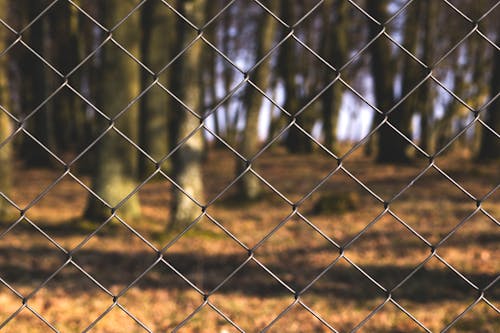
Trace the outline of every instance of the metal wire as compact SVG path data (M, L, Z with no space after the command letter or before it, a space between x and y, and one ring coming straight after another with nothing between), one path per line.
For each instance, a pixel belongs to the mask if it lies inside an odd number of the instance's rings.
M23 132L32 139L61 165L65 171L24 207L20 207L0 191L0 196L18 210L21 216L0 234L0 240L19 224L24 221L32 226L61 252L67 259L26 297L0 276L0 284L5 286L20 299L19 308L0 324L0 330L26 309L42 321L50 331L58 332L57 328L29 305L31 299L66 266L72 266L82 273L110 298L111 303L83 332L91 331L112 309L117 308L148 332L153 331L121 304L120 299L150 271L160 265L167 267L184 281L203 298L203 302L172 330L177 331L187 324L192 317L205 308L210 308L237 331L244 332L237 322L209 300L212 296L251 261L267 272L269 276L285 288L293 299L262 331L267 331L282 317L295 307L301 307L315 317L330 331L338 332L335 327L307 305L306 301L301 298L318 280L336 266L340 260L344 260L376 286L387 297L351 330L357 331L387 304L391 303L426 332L432 331L393 298L393 293L420 270L432 258L436 258L479 295L441 331L448 331L479 302L486 304L499 315L500 311L484 294L497 282L498 277L483 289L476 285L438 254L438 249L465 223L477 214L483 214L500 227L499 221L482 207L481 203L488 198L498 189L498 185L482 198L475 197L434 162L436 158L471 127L479 123L499 140L500 135L480 118L482 111L498 98L498 93L486 104L478 109L469 105L435 76L433 69L461 45L466 39L475 34L484 40L498 52L500 48L480 30L479 23L498 6L500 2L495 4L477 20L472 19L447 0L440 1L474 26L441 57L432 64L426 64L397 41L385 28L401 13L416 0L409 0L385 22L380 22L363 9L355 0L348 0L353 9L360 13L373 24L379 25L380 32L337 69L298 36L295 30L309 16L318 11L324 0L318 1L292 25L287 24L261 1L249 0L264 10L264 15L271 15L286 33L281 39L246 71L241 68L226 54L204 36L204 32L210 24L230 9L237 1L231 0L200 28L180 13L166 0L161 0L162 5L169 9L197 33L196 37L180 51L160 71L155 72L135 56L114 37L114 33L127 19L141 8L148 0L141 1L111 29L107 29L93 16L72 0L55 0L22 29L16 30L0 18L0 24L18 37L1 52L0 57L17 45L21 45L45 64L63 82L22 120L1 105L0 110L19 126L0 144L0 148L11 142L18 133ZM471 200L477 203L477 208L454 227L438 242L434 244L414 229L391 209L392 203L410 188L430 169L436 170ZM294 40L329 69L336 73L336 77L294 114L282 107L250 78L250 73L273 54L287 40ZM473 119L434 154L424 151L421 147L392 124L388 116L423 84L432 80L472 113ZM348 170L343 162L375 135L384 123L389 126L414 148L429 160L429 164L388 201L384 201L377 193ZM205 205L186 191L161 169L162 165L193 136L202 131L210 133L247 166L237 177ZM343 85L346 90L358 97L368 106L383 116L382 121L345 153L339 157L298 124L297 117L320 98L321 94L337 82ZM72 170L75 163L111 131L119 135L157 167L151 175L141 182L114 207L88 187ZM430 252L414 269L390 290L386 288L375 278L351 260L345 252L364 234L369 231L384 215L390 215L429 248ZM301 290L296 290L285 282L267 266L254 256L255 252L293 217L299 218L319 233L339 253L334 260ZM112 118L107 115L90 101L69 82L70 78L108 43L116 45L126 55L144 70L155 77L154 81ZM73 256L113 219L116 219L157 255L157 259L120 292L115 295L75 261ZM383 211L345 244L338 244L300 212L301 205L326 182L340 170L360 186L379 203ZM259 173L254 167L254 162L287 132L292 127L299 130L326 153L337 161L337 165L307 193L295 202L282 193ZM420 65L428 74L418 82L388 110L379 109L345 80L345 69L356 60L364 56L366 50L379 38L388 38L393 45ZM120 217L118 210L151 179L157 175L161 175L200 208L200 215L172 240L162 248L158 248ZM200 120L200 124L185 137L163 158L156 160L140 147L115 125L119 118L147 92L154 87L159 88L183 106L187 112ZM200 221L204 216L248 253L248 257L210 292L206 293L181 272L163 255ZM67 175L79 183L87 192L109 208L110 216L71 250L65 248L27 217L26 213L41 200ZM206 211L239 180L246 174L252 174L290 206L291 212L251 248L247 246ZM66 162L29 132L24 123L35 115L65 86L96 112L98 116L108 121L109 125L70 162ZM235 70L245 77L203 116L198 114L157 79L197 42L201 42L224 59ZM59 72L50 61L30 46L23 38L23 34L46 14L56 3L66 1L108 36L66 74ZM244 157L236 148L212 131L207 123L207 118L246 85L250 85L281 112L289 121L280 132L252 156Z

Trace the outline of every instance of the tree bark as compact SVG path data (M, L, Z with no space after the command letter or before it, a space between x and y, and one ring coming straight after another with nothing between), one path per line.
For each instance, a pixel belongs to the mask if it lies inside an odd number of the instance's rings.
M453 98L446 106L443 117L437 121L436 126L436 145L439 149L443 147L450 141L454 134L453 131L453 123L461 112L462 108L466 108L457 100ZM455 73L453 89L455 93L459 96L464 96L466 90L465 79L461 73L464 69L462 67L457 65L455 69Z
M195 135L189 138L173 156L173 174L175 182L189 194L200 202L203 202L204 193L201 162L203 155L203 142L202 133L198 131ZM195 112L202 115L202 100L201 91L202 77L200 65L201 54L203 47L202 41L198 41L183 55L182 60L175 63L173 72L177 74L172 76L171 87L174 93L181 99L189 102ZM178 230L183 228L196 219L201 213L201 209L194 204L192 200L180 191L173 187L171 211L171 218L168 229ZM199 124L199 120L178 104L174 104L172 111L172 125L175 129L175 143L187 137L195 127ZM179 10L188 17L194 18L194 22L203 22L203 12L199 9L204 7L204 0L187 0L179 3ZM187 37L183 29L179 29L177 37L178 49L185 43ZM194 84L189 84L188 79L196 78Z
M373 79L376 105L384 113L388 111L394 103L394 93L393 89L394 81L394 73L392 60L389 54L392 47L391 42L381 34L375 41L371 47L371 71ZM377 162L383 163L406 162L407 158L399 143L402 139L391 127L384 123L378 131L377 158ZM388 18L388 9L389 1L385 0L379 1L368 1L368 12L383 23ZM373 38L378 35L382 28L380 25L372 23L369 28L370 32L370 37ZM381 122L385 117L378 112L374 118L377 124ZM390 121L397 126L398 120Z
M325 49L325 54L328 54L330 62L338 70L347 60L347 54L348 50L347 43L347 34L348 12L349 6L348 2L336 0L333 4L334 19L331 34L328 28L332 23L329 22L330 13L330 9L325 12L323 33L324 35L322 43ZM336 151L337 139L337 129L338 119L342 102L343 90L341 84L337 82L323 94L321 99L323 115L322 113L324 143L325 147L332 151ZM330 75L325 75L325 84L328 84L327 80L329 79Z
M203 57L206 65L203 69L204 73L204 87L206 87L206 94L209 99L209 103L204 103L205 112L212 110L218 101L217 96L217 85L218 81L217 72L217 59L215 51L212 50L210 46L206 45L205 46ZM220 137L221 133L220 128L219 112L221 112L221 107L212 114L214 125L214 133ZM216 22L212 24L217 26L214 28L210 28L206 33L206 38L216 45L217 34L219 31L217 30L218 26ZM207 0L205 6L206 6L205 11L210 18L216 15L214 3ZM215 145L219 145L221 144L218 140Z
M411 123L412 117L420 106L421 110L426 110L432 107L431 95L429 80L424 83L419 90L413 92L410 96L406 96L415 86L422 77L418 74L422 70L421 65L416 63L409 55L405 55L401 72L401 94L400 98L406 98L397 109L392 112L389 119L406 137L412 138ZM404 26L404 44L406 49L414 55L418 56L419 42L420 33L419 22L423 6L419 4L408 9ZM407 154L407 149L410 144L391 129L389 136L394 136L391 148L393 159L389 162L409 162L410 160ZM424 63L429 64L430 60L430 50L424 50L424 55L423 59ZM427 45L427 39L432 40L429 35L431 33L424 30L427 35L424 42L424 49ZM417 95L420 91L420 96Z
M47 97L47 81L45 65L32 54L27 59L19 59L20 70L23 79L21 83L22 97L21 106L23 110L23 115L29 114L43 102ZM40 141L47 147L53 151L55 147L53 125L53 119L51 109L45 104L35 115L27 120L26 125L27 131ZM21 149L21 154L24 161L31 167L49 167L53 162L49 154L37 143L30 138L24 137ZM42 22L39 29L31 29L26 35L27 44L44 56L46 49L44 43L47 37L47 22ZM27 19L30 23L43 9L43 4L39 3L25 3L21 9L27 11Z
M54 59L54 65L64 74L69 73L79 62L81 58L80 53L80 42L78 36L78 10L68 2L62 2L56 7L55 14L55 18L48 23L49 27L48 37L48 52L50 55L50 59ZM58 131L54 135L54 145L57 152L65 152L72 151L79 148L78 144L85 140L85 120L84 116L83 105L79 98L68 89L64 88L52 99L47 104L47 112L53 117L49 120ZM61 83L56 80L56 82L47 82L52 91ZM76 89L81 90L78 84L72 83Z
M4 144L0 149L0 192L6 195L9 195L12 185L12 161L13 159L11 145L9 144ZM5 109L10 111L10 93L7 80L8 74L8 61L7 54L0 56L0 105ZM10 119L4 111L0 109L0 145L2 145L12 131ZM0 197L0 220L4 218L7 214L10 206L7 201ZM0 52L5 49L7 42L7 34L5 29L0 29ZM7 13L8 11L8 0L0 0L0 12Z
M300 100L296 79L299 73L297 67L298 51L294 48L295 44L293 38L289 38L280 48L278 63L279 76L283 79L284 87L284 109L294 117L300 107ZM310 151L310 142L304 141L304 134L295 126L291 126L286 134L285 141L285 145L289 153L302 153ZM285 2L281 2L281 15L286 23L293 24L295 17L295 8L293 4ZM302 118L296 117L296 124L302 128L304 125ZM280 127L286 124L279 124Z
M434 150L434 137L432 129L434 98L431 87L431 80L427 80L420 88L419 92L420 116L420 147L425 151L429 152ZM422 61L428 66L432 66L432 59L434 58L433 51L435 40L436 18L437 13L436 2L431 0L426 0L419 5L423 8L425 19L424 28ZM417 25L418 21L413 24Z
M137 174L137 150L111 129L97 144L97 159L92 177L92 189L104 200L113 207L128 195L136 185L135 181ZM139 70L118 47L103 47L101 63L99 70L100 77L99 98L103 112L111 116L122 107L124 101L128 101L138 95L140 77ZM126 6L122 6L124 0L109 0L101 4L101 19L105 26L110 28L114 22L126 15ZM84 216L94 221L101 221L109 217L111 213L101 202L91 194ZM120 122L126 127L125 131L130 135L132 140L137 140L137 105L135 104L120 117ZM120 216L126 218L134 218L140 215L139 197L135 194L117 211ZM123 33L132 41L138 41L139 23L138 17L131 15L121 27ZM128 50L133 53L138 51L138 43L131 42Z
M482 133L480 151L479 149L478 160L500 160L500 139L491 133L488 129L483 129ZM487 125L496 132L497 136L500 132L500 99L496 98L489 106L484 117ZM500 57L496 51L494 51L493 68L490 81L490 94L492 98L500 91ZM500 42L500 37L497 40L497 46Z
M151 156L156 160L159 160L167 154L168 144L167 128L168 128L167 120L169 111L167 94L159 88L153 87L145 94L140 98L139 129L139 145ZM148 1L143 5L141 16L141 35L142 35L140 48L142 60L154 71L161 69L172 56L171 45L172 38L166 38L165 34L170 31L174 31L171 17L158 10L160 3ZM139 157L139 174L143 179L154 172L155 166L151 161L141 154ZM141 90L145 90L150 85L152 81L151 75L145 71L141 71ZM162 166L166 169L166 164Z
M241 152L244 157L251 158L257 151L259 146L258 131L258 122L260 111L264 97L258 91L252 87L248 86L243 97L243 104L246 109L245 116L245 126L241 146ZM259 62L271 48L274 39L275 27L275 19L271 16L267 14L263 14L257 24L257 42L255 56L255 60ZM252 200L258 198L260 191L260 182L253 176L248 174L243 176L239 185L239 193L241 197ZM264 61L250 74L250 78L264 93L268 89L270 77L269 61ZM241 173L246 166L243 162L237 165L237 174ZM269 9L273 11L277 9L275 0L269 2Z

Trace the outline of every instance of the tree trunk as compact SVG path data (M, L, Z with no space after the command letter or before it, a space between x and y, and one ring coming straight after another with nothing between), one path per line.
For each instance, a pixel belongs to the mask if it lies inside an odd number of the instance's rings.
M55 12L55 18L49 22L49 37L47 43L49 44L48 51L51 55L50 59L54 59L54 65L64 74L69 73L79 62L80 58L80 43L78 37L78 13L75 7L68 2L61 2ZM81 148L77 145L84 140L85 129L83 107L82 103L78 97L68 89L64 88L56 96L47 103L47 112L53 117L49 120L58 131L54 135L54 144L57 152L66 152ZM56 82L47 82L51 90L55 90L60 83L57 79ZM78 84L73 84L77 90L81 90Z
M473 68L472 79L475 84L475 87L473 95L471 99L471 104L474 108L478 108L484 105L488 100L489 95L494 95L494 92L490 92L490 88L492 88L490 75L494 72L487 69L493 67L495 57L499 57L498 51L494 49L486 52L482 43L485 41L481 38L479 39L473 39L468 43L471 54L473 54ZM474 127L474 135L473 140L469 140L468 148L478 156L480 151L484 128L480 125ZM481 10L487 4L487 1L483 0L479 2L483 7L478 6L474 6L474 16L479 17L482 15ZM497 20L496 23L496 27L500 28Z
M132 146L112 130L97 143L97 158L92 178L92 189L104 200L113 207L128 195L136 186L135 181L137 174L137 152ZM100 79L99 95L100 104L104 113L111 115L122 107L124 101L128 101L138 95L140 76L138 69L120 49L114 47L103 47L101 65L99 69ZM109 0L101 5L101 22L109 28L115 22L126 15L126 6L123 6L123 0ZM91 194L85 213L85 217L94 221L101 221L109 217L111 212ZM127 126L126 132L130 135L132 140L137 140L137 106L133 105L129 110L120 117L120 122ZM140 213L139 197L135 194L119 209L118 213L121 217L128 218L138 217ZM139 39L137 35L140 30L138 17L131 15L123 25L120 31L134 41ZM138 43L130 43L129 51L135 53L139 47Z
M167 94L154 86L145 94L140 98L139 129L139 145L151 156L156 160L159 160L167 154L168 144L167 128L168 100ZM160 3L149 1L143 5L143 9L141 13L141 59L152 69L156 71L162 68L165 64L167 60L173 57L170 44L172 39L165 36L165 31L173 31L172 26L171 18L159 11L158 6ZM141 154L139 157L139 173L142 178L146 177L153 173L155 168L154 164ZM141 71L141 90L145 90L151 83L152 79L150 74L145 71Z
M393 62L389 54L392 47L391 42L381 34L371 47L371 69L374 85L375 99L377 107L383 112L387 112L392 106L394 102L394 91L393 93L394 77ZM378 131L377 157L377 161L383 163L399 162L406 161L407 158L399 143L401 139L398 134L385 123ZM388 6L389 2L385 0L379 1L368 1L368 12L383 23L388 18ZM370 37L373 38L381 31L382 27L373 23L369 25ZM383 115L377 113L374 121L378 124L384 119Z
M101 52L97 52L92 58L88 60L84 71L82 70L81 77L76 85L72 84L76 89L81 88L84 97L90 101L95 105L100 106L102 97L100 93L101 77L100 69L101 63ZM77 7L71 6L72 16L76 18L73 24L77 24L75 36L76 37L79 51L79 59L85 58L97 45L104 37L104 32L100 30L96 30L93 22L77 19L79 14ZM93 141L100 133L98 132L103 130L96 125L102 121L101 116L96 113L89 105L77 98L79 104L82 109L81 113L82 119L78 121L82 126L83 133L82 136L83 140L78 142L77 151L80 152L86 149L89 143ZM97 149L92 149L86 152L87 157L79 161L76 166L79 173L92 174L95 170L95 162L97 159ZM94 3L89 9L89 14L95 17L99 17L99 3ZM81 0L75 1L79 7L81 4Z
M204 108L206 112L211 111L218 101L217 96L217 59L215 51L208 45L204 45L205 47L203 56L206 67L203 68L204 74L204 87L206 87L206 91L209 99L209 103L204 103ZM221 112L221 107L212 114L214 125L214 131L216 135L221 136L219 116L219 112ZM206 38L216 45L217 33L219 32L217 27L209 29L206 33ZM207 1L205 11L210 18L216 15L216 7L213 2ZM218 140L215 145L219 145L221 144ZM214 25L218 25L215 21Z
M479 160L496 160L500 159L500 140L498 136L500 132L500 99L496 98L489 106L484 117L483 118L488 126L496 132L495 136L488 130L484 128L482 132L481 145L478 156ZM492 98L500 91L500 57L496 51L494 51L493 68L490 81L490 94ZM500 43L500 39L498 39L496 44Z
M246 158L251 158L257 151L259 146L258 129L258 122L260 111L264 97L258 91L252 87L248 86L243 97L243 104L246 109L245 118L245 126L241 146L241 153ZM262 59L271 48L274 39L275 25L275 20L271 15L263 14L257 24L257 42L255 56L256 62ZM239 192L241 197L252 200L258 198L260 191L260 182L253 176L248 174L243 176L240 183ZM264 93L268 89L270 77L270 73L269 62L264 61L250 74L250 78ZM237 166L237 174L241 173L247 165L240 163ZM272 1L269 5L269 10L276 10L276 1Z
M203 140L201 131L189 138L173 156L173 170L175 182L189 194L202 203L204 194L201 163L203 154ZM193 110L199 114L202 114L202 103L201 88L202 80L200 62L203 45L199 40L184 55L181 61L177 61L173 70L176 78L172 75L171 87L174 93L181 99L185 101L190 100L187 104L192 106ZM182 229L197 218L201 213L201 209L194 204L192 200L180 191L173 187L171 213L171 220L167 228L177 230ZM175 126L175 143L187 137L195 127L199 124L199 120L192 116L189 112L176 103L172 110L172 130ZM202 9L205 0L190 0L181 2L179 10L188 17L194 18L194 22L203 22ZM177 39L177 49L187 42L185 33L183 29L178 29ZM194 84L190 85L188 79L197 78Z
M453 123L461 112L462 108L466 108L457 100L453 98L446 106L445 111L443 116L436 124L436 145L439 150L446 145L450 141L454 134L453 131ZM466 93L465 80L461 73L465 70L460 66L456 66L455 71L453 90L458 96L462 96ZM445 150L444 154L449 151L450 150Z
M323 33L324 35L322 43L325 50L325 54L328 54L330 63L338 70L346 61L348 49L347 44L347 29L349 4L346 1L337 1L333 2L334 7L332 9L335 14L331 34L328 28L330 25L329 19L330 15L329 10L325 12ZM341 84L337 82L324 93L321 98L323 115L322 113L324 143L325 147L332 151L335 151L337 142L337 129L338 119L342 102L343 90ZM325 75L325 84L328 84L327 80L330 78L330 75Z
M298 71L298 51L294 48L295 44L294 38L290 38L283 43L279 50L278 68L279 76L283 79L284 87L284 98L285 100L283 108L293 116L300 109L300 99L296 82ZM299 153L308 152L310 147L309 143L303 141L304 135L296 126L291 126L286 134L285 141L285 145L289 153ZM294 4L285 2L281 2L281 14L284 21L288 24L293 24L295 17ZM303 119L296 117L296 124L301 127L303 126Z
M47 97L47 86L46 69L44 64L34 56L30 55L29 59L20 59L20 67L22 78L22 104L23 114L26 115L30 113L42 103ZM26 130L50 149L54 150L55 145L54 141L53 120L51 109L46 104L32 117L27 120ZM22 158L30 167L48 167L53 162L49 154L40 146L30 138L25 137L21 149ZM27 44L34 49L41 53L42 57L46 52L46 48L44 42L47 38L47 25L44 21L39 29L31 29L27 34ZM25 3L22 9L27 11L27 18L30 23L43 9L43 3L29 4Z
M10 144L6 144L0 147L0 192L7 195L9 194L12 186L12 159L13 159L11 146ZM6 110L10 111L10 93L7 80L8 74L8 62L7 55L5 54L0 57L0 105ZM0 145L2 145L7 138L12 132L10 119L4 111L0 109ZM9 205L7 201L0 197L0 220L3 219L8 212ZM0 50L4 50L7 43L7 34L5 29L0 29ZM8 11L8 0L0 0L0 12L7 13Z
M227 143L234 147L236 146L237 138L237 126L232 124L237 124L238 114L238 110L235 111L233 117L231 117L231 105L235 105L229 101L225 101L223 109L225 130L224 131L224 138ZM230 33L234 23L233 20L234 15L228 15L223 19L222 32L222 46L221 50L223 54L231 57L234 42ZM233 80L233 73L230 66L226 66L222 71L222 78L224 86L224 91L227 96L230 92Z
M452 69L454 76L453 92L462 99L465 103L474 108L479 108L487 102L490 88L489 77L491 66L491 61L494 57L494 53L486 52L482 44L476 39L472 39L467 42L462 49L466 51L466 54L457 55L454 60ZM456 99L452 97L445 110L443 117L437 121L434 127L435 134L435 145L439 149L446 145L456 133L453 127L454 124L460 123L459 130L468 122L471 115L471 111ZM464 150L477 153L480 149L484 127L480 126L475 126L472 139L469 135L471 133L468 131L457 138L451 147L447 148L442 154L446 154L453 151ZM459 57L465 58L465 63L459 63ZM477 17L482 13L476 13Z
M420 88L419 92L420 110L420 146L424 151L429 152L434 150L434 137L432 129L434 98L431 87L431 80L427 80ZM423 50L422 60L426 65L431 66L433 57L433 49L435 46L435 31L437 23L436 20L437 13L436 2L431 0L426 0L420 4L425 15ZM416 21L414 25L418 25Z
M412 138L411 127L411 123L412 117L419 105L419 103L423 111L432 106L432 101L428 101L431 95L429 81L423 84L420 91L421 97L415 92L408 96L407 95L415 86L422 77L418 74L421 70L421 65L416 63L409 55L405 55L401 73L402 78L401 83L401 98L407 97L400 105L400 106L391 113L389 120L394 125L408 138ZM420 29L419 28L419 20L422 7L418 5L409 8L407 12L404 27L404 44L406 49L414 55L417 55ZM394 156L390 162L409 162L409 158L406 151L409 145L407 141L396 133L391 129L387 129L389 137L393 137L394 142L392 142L391 149ZM426 50L427 56L424 56L424 62L428 64L429 60L430 51Z

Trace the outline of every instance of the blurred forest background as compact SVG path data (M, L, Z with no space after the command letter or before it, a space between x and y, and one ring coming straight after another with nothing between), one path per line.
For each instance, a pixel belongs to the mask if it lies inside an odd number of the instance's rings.
M278 141L291 154L310 153L318 148L311 137L340 158L344 154L339 149L343 142L360 140L373 129L378 129L363 149L379 163L410 163L409 144L400 134L416 143L424 151L433 156L478 116L491 128L487 131L479 126L461 136L462 148L473 158L487 159L498 158L500 153L498 101L489 102L499 93L498 8L493 1L412 1L361 1L356 6L346 1L326 1L315 11L316 1L263 1L264 6L252 1L147 1L129 15L140 1L7 1L2 2L1 52L2 192L7 193L9 164L21 159L27 167L48 167L59 162L51 154L73 162L72 168L92 173L92 190L113 206L132 190L139 179L149 176L160 166L171 173L177 184L195 197L204 191L200 165L208 151L226 144L238 151L242 157L234 175L246 170L244 159L251 159L265 143ZM198 209L189 214L191 200L182 195L173 204L175 220L192 221L198 214ZM90 218L105 218L110 210L92 198L85 214ZM244 176L239 195L251 199L258 196L258 184ZM131 198L121 214L138 215L138 202ZM16 135L11 144L4 142L14 130L28 135ZM385 27L389 39L375 21L384 22L390 18ZM140 150L119 136L114 129L127 136ZM383 122L387 110L391 126ZM95 139L107 133L92 149ZM204 127L190 136L201 123ZM171 154L183 142L177 154Z
M494 0L299 0L295 1L259 0L0 0L0 328L8 332L84 331L115 332L169 331L182 326L185 332L257 331L272 325L279 332L351 331L365 324L367 332L407 332L440 331L451 326L450 332L499 332L500 148L500 4Z

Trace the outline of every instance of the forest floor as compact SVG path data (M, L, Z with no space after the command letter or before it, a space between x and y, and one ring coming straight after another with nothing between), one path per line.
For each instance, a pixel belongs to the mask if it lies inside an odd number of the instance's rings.
M246 202L236 199L233 187L209 206L197 224L166 250L162 262L153 248L162 249L176 234L166 234L171 184L160 176L153 178L138 191L143 215L142 219L124 221L147 241L149 245L114 217L71 256L73 261L68 263L68 256L27 221L33 222L61 247L70 251L86 239L96 226L80 219L87 197L86 190L67 175L25 213L27 217L0 239L0 277L28 300L26 304L61 332L81 332L113 305L113 298L104 289L118 296L116 305L89 331L94 332L140 332L144 331L125 311L133 315L153 332L171 331L201 305L206 304L182 326L181 332L237 332L235 328L209 306L214 306L246 332L255 332L267 327L287 306L292 308L271 327L270 332L326 332L330 330L309 311L313 311L339 332L351 331L377 307L382 306L361 328L360 332L425 332L398 305L433 332L442 330L478 298L478 291L452 271L451 266L481 290L490 285L483 295L496 309L500 308L500 229L497 221L500 216L500 176L498 164L476 164L459 155L437 158L436 164L474 197L481 198L496 188L477 210L476 202L432 167L389 205L390 212L344 170L338 170L295 210L263 183L262 200ZM255 170L293 203L299 201L338 165L336 161L319 153L308 155L288 155L279 151L269 151L259 158ZM385 201L389 201L429 165L427 161L417 161L410 166L376 165L363 157L354 155L344 161L343 167ZM52 170L27 170L20 167L16 172L13 199L21 208L28 204L63 172ZM210 154L205 164L205 202L215 197L233 180L234 158L230 153L217 151ZM500 332L500 315L482 299L454 325L450 332ZM50 328L25 307L3 328L1 332L49 332ZM0 324L22 306L22 299L0 282ZM325 211L315 209L322 198L348 202ZM203 295L181 278L179 273L200 290L208 293L217 288L205 304ZM426 259L425 266L400 286L401 281ZM271 272L294 291L304 291L296 303L293 292L275 279ZM15 222L13 218L0 223L0 234ZM452 231L456 231L432 253L430 244L436 245ZM40 289L40 284L65 263L67 264ZM243 267L219 288L219 284L244 263ZM259 242L281 223L280 227L264 243ZM212 221L217 222L241 242L237 242ZM332 242L345 246L342 257ZM399 218L423 238L411 232L395 217ZM391 299L374 281L387 290L392 290ZM245 247L253 249L257 245L251 259ZM147 268L151 268L139 281L135 281ZM310 285L333 262L329 270ZM472 214L457 230L457 224Z

